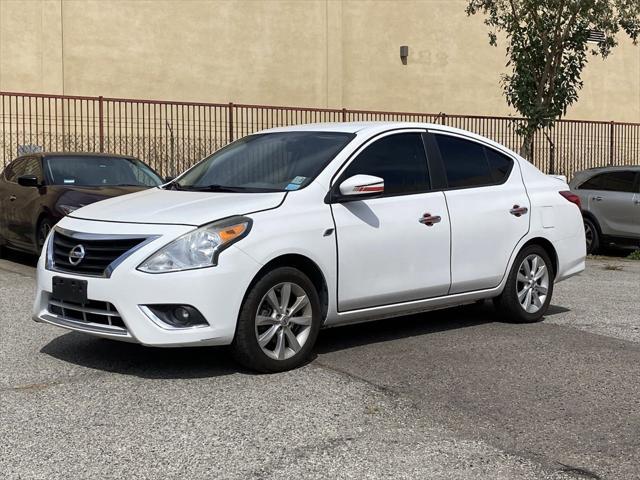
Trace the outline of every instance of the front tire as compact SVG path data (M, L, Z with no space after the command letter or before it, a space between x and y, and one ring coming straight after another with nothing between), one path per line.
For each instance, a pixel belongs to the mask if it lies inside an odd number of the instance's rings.
M279 267L267 273L254 284L247 293L239 314L236 332L232 346L232 352L237 361L247 368L261 372L280 372L295 368L303 364L309 357L318 335L322 320L319 296L313 284L305 274L299 270L291 267Z
M494 304L500 313L509 321L516 323L533 323L541 320L548 309L553 293L553 281L555 273L549 256L545 250L538 245L530 245L522 250L515 259L502 294L494 300Z
M45 217L41 219L38 223L36 233L36 240L37 254L40 255L44 246L46 239L54 224L50 219Z

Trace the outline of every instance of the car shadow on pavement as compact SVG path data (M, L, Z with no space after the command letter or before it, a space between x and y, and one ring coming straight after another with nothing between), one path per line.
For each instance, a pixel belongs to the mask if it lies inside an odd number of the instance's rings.
M189 379L215 377L237 373L254 374L237 364L233 359L228 347L206 347L158 348L97 338L79 333L71 332L55 338L42 348L41 352L59 360L91 369L153 379ZM391 341L502 321L490 303L486 303L453 308L360 324L344 326L322 330L309 362L313 361L318 355L365 345ZM547 315L567 312L567 308L551 305Z
M233 361L227 347L157 348L99 338L75 332L71 332L57 337L41 348L40 352L59 360L91 369L151 379L190 379L214 377L238 373L252 374Z
M14 250L7 249L4 253L0 258L9 261L30 267L36 267L38 260L38 256L31 254Z
M477 326L490 323L500 323L506 321L497 314L490 301L482 303L450 308L401 317L397 317L373 322L342 326L321 331L316 347L317 354L322 354L369 344L398 340L406 338L432 334L440 332ZM566 308L550 304L546 317L570 311Z

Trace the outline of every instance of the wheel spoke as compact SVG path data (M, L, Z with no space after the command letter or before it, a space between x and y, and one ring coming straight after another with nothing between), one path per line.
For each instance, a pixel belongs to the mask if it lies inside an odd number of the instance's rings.
M538 286L537 289L538 294L545 295L546 295L548 291L547 287L542 286Z
M282 360L285 359L285 353L286 349L284 336L284 332L281 328L278 332L277 337L277 343L274 352L278 359L278 360Z
M272 339L276 333L277 333L279 328L278 325L272 325L271 327L259 336L258 341L260 346L264 348Z
M522 304L526 294L528 293L529 289L530 288L526 287L519 292L518 293L518 298L521 304Z
M542 303L537 292L536 291L532 291L532 297L533 303L539 310L542 306Z
M527 311L529 307L532 303L532 289L528 289L524 302L524 306Z
M309 303L309 301L306 295L301 295L303 296L298 297L294 303L288 311L288 315L291 316L295 314Z
M524 283L526 283L528 280L528 278L524 275L522 273L518 272L517 279L517 281Z
M287 338L289 345L289 346L294 352L298 352L301 348L296 336L291 330L289 327L284 328L284 332Z
M283 313L287 311L290 299L291 293L291 283L286 283L282 285L280 292L280 304L281 312Z
M270 325L274 325L279 323L278 320L270 316L258 315L256 318L256 325L259 326Z
M522 265L523 269L524 267L524 272L527 277L531 275L531 270L528 259L525 259Z
M546 271L546 267L543 263L538 269L535 274L534 276L534 280L539 280L545 275Z
M283 312L274 289L271 289L267 294L266 298L271 307L278 313L282 314Z
M312 322L312 316L308 315L307 316L303 315L303 316L292 317L289 319L290 323L291 323L303 326L310 326Z
M538 256L534 256L531 262L531 273L534 274L537 272L538 268L538 262L539 258Z

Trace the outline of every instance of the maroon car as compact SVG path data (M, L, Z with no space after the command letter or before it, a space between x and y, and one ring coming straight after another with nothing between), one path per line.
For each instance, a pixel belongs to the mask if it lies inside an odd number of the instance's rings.
M90 203L160 185L164 180L147 165L136 158L110 154L82 153L38 153L18 157L6 167L0 177L0 250L3 246L32 253L39 253L50 229L57 221L70 212Z

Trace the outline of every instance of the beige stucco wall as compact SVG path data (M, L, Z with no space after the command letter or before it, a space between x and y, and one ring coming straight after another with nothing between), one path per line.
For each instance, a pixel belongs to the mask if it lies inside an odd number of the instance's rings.
M0 90L200 101L359 108L368 109L500 115L509 113L499 87L499 77L504 67L504 46L490 48L481 16L468 18L464 12L466 0L35 0L0 0ZM569 118L597 119L640 122L640 48L623 38L620 46L606 62L593 57L584 74L585 85L578 103L569 111ZM409 45L410 53L407 66L400 63L399 45Z

